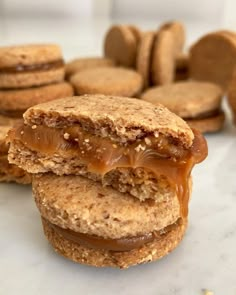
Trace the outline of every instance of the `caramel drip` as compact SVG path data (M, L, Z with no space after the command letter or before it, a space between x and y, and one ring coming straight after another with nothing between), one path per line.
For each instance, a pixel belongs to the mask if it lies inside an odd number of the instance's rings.
M53 228L56 232L66 239L83 246L94 249L102 249L110 251L120 252L129 251L134 249L139 248L144 245L155 240L159 240L160 239L178 226L182 224L182 219L180 218L173 224L169 225L160 231L156 231L137 236L120 238L121 239L106 239L102 237L76 232L69 229L65 229L60 227L45 220L49 226Z
M29 149L48 155L58 154L64 157L78 157L87 167L88 171L104 175L110 171L117 168L134 168L142 167L153 172L156 177L164 175L175 188L179 200L181 211L181 216L187 216L188 212L189 188L189 178L194 164L201 162L207 155L207 145L203 136L198 132L194 130L195 138L191 149L185 149L172 143L163 136L159 135L158 137L150 136L142 140L138 140L134 143L125 145L119 145L107 138L103 138L87 133L78 126L69 127L62 129L51 128L44 126L31 126L21 125L10 132L9 137L19 140Z
M64 61L61 59L50 62L38 64L25 65L19 64L15 66L8 67L4 67L0 68L0 74L6 74L17 73L26 72L45 71L62 67L64 65Z
M24 113L27 110L0 110L0 115L5 116L12 118L22 118Z

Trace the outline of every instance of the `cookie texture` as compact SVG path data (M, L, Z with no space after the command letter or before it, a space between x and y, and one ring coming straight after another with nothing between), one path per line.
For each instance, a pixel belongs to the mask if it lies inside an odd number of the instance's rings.
M73 89L70 84L65 82L60 82L62 83L57 83L44 86L37 87L25 89L7 90L0 90L0 109L5 110L25 110L34 105L48 101L60 98L71 96L73 95Z
M90 57L86 58L78 58L71 61L66 64L65 67L66 77L68 78L74 74L81 71L92 68L103 67L111 67L115 66L115 62L111 59L103 57Z
M219 114L208 118L202 119L198 119L186 120L186 121L191 128L194 128L202 132L203 133L210 133L219 131L223 128L225 120L225 115L223 111L222 110Z
M201 38L191 47L190 52L190 75L193 79L212 82L218 84L225 89L227 88L232 76L234 68L236 64L236 39L235 34L225 31L218 31L206 35Z
M175 67L176 47L172 32L168 30L160 30L156 35L154 42L153 54L151 67L152 79L152 83L155 85L163 85L172 83L174 79Z
M185 41L185 29L184 24L178 21L172 21L170 22L164 23L160 28L160 30L165 30L169 31L173 35L175 46L175 50L176 56L177 56L182 53L184 47Z
M220 109L223 93L222 89L217 85L212 83L206 82L188 81L190 82L180 82L169 85L153 87L143 93L142 98L143 99L154 104L162 104L168 108L171 111L183 118L196 117L201 114L210 111Z
M0 88L4 89L19 88L26 88L28 87L44 85L63 81L65 72L64 67L60 67L60 68L43 71L12 73L0 73Z
M80 72L72 76L70 80L75 88L76 94L80 95L83 94L99 94L124 96L131 97L135 96L140 93L143 86L143 81L141 75L134 71L129 69L121 68L111 68L101 67L87 70Z
M3 68L11 67L19 65L27 65L42 64L55 61L62 59L62 54L61 50L59 46L55 44L34 44L30 45L23 45L3 47L0 47L0 69Z
M126 67L132 67L135 65L137 48L137 37L136 33L133 33L134 29L130 29L130 26L120 25L113 25L108 31L105 37L104 44L104 52L105 56L115 61L119 65Z
M176 194L163 196L162 201L155 203L147 201L142 202L128 194L121 193L110 187L104 187L99 183L81 176L57 176L53 174L42 174L33 178L33 191L38 209L43 217L52 223L64 228L68 228L74 231L107 238L116 239L129 236L136 236L151 232L160 230L171 224L175 223L180 216L180 211L179 202Z
M151 62L153 47L154 40L155 36L155 32L145 32L141 37L137 53L136 66L137 71L138 71L143 78L145 88L149 86L151 81L150 80L151 66Z
M44 232L47 238L54 248L56 252L73 261L78 263L90 265L98 267L118 267L122 269L127 268L133 265L145 263L154 261L163 257L176 248L182 239L185 232L186 231L187 221L183 221L183 223L171 231L163 235L163 237L145 245L137 249L125 252L116 252L104 250L96 250L89 248L84 247L70 241L66 239L57 233L49 225L47 221L43 219Z
M91 132L104 137L111 136L115 140L122 140L122 142L129 140L130 142L134 141L138 138L145 136L145 134L163 134L174 138L187 148L191 146L193 141L194 136L192 131L184 121L160 104L154 105L139 99L112 96L98 95L85 95L81 96L56 100L35 106L29 109L24 115L25 123L29 125L45 125L51 127L57 127L70 126L78 122L82 127Z

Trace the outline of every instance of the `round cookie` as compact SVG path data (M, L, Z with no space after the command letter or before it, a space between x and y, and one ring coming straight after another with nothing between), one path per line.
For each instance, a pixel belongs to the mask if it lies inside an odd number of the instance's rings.
M202 132L219 130L222 126L224 121L224 115L221 114L221 105L223 93L222 89L218 86L214 84L206 82L180 82L169 85L151 88L142 94L141 98L154 104L162 104L170 110L187 121L193 127L194 121ZM209 122L209 127L207 123L207 122Z
M126 67L133 67L135 64L137 48L137 33L134 33L134 28L130 28L130 26L120 25L115 25L110 28L105 37L104 44L104 52L105 56L115 61L119 65Z
M211 133L219 131L223 128L225 120L225 115L223 111L222 110L219 114L212 117L207 118L203 119L196 119L186 120L186 121L190 127L201 131L203 133Z
M185 30L184 25L180 22L176 21L172 21L164 24L160 27L160 30L166 30L170 31L173 35L175 45L175 49L176 55L177 57L183 50L185 42Z
M136 63L136 68L137 70L143 78L144 84L144 88L148 87L150 83L150 76L151 68L150 70L151 64L151 59L153 46L153 42L155 37L155 33L153 32L144 32L141 38L138 49Z
M57 82L62 81L64 77L64 65L61 50L59 46L50 44L44 45L28 45L4 47L0 47L0 88L24 88L28 87L35 86Z
M233 33L225 31L219 31L208 34L204 36L193 45L190 50L190 77L197 80L206 81L212 82L220 85L223 89L227 88L232 76L233 71L236 64L236 37Z
M143 86L143 81L141 75L134 71L129 69L121 68L111 68L101 67L82 71L72 76L70 80L75 89L77 94L97 94L116 95L132 97L140 93Z
M83 70L84 70L97 67L110 67L115 66L115 62L112 60L108 58L98 57L89 57L87 58L78 58L71 61L66 64L65 67L66 77L68 78L74 74Z
M2 109L4 114L7 116L12 117L11 115L14 111L23 112L30 107L34 105L48 101L53 100L60 98L72 96L74 91L70 84L65 82L53 84L48 85L25 89L9 90L0 90L0 115Z
M133 25L128 25L128 27L132 32L136 39L137 44L140 40L142 35L142 32L137 26Z
M6 142L6 135L10 128L9 126L0 126L0 182L15 182L21 184L27 184L31 183L31 176L25 171L13 164L9 164L7 157L9 145Z
M154 45L153 52L151 68L151 75L153 85L163 85L172 83L174 79L175 67L175 55L176 57L175 48L175 44L172 32L168 30L160 30L157 34L154 41Z
M154 205L149 202L141 202L137 199L132 197L128 194L123 194L113 189L103 186L97 182L78 176L58 176L51 174L44 174L33 178L33 190L36 203L43 219L44 228L47 236L55 249L67 257L78 262L90 264L98 266L110 266L127 267L139 263L155 260L165 255L177 246L183 235L187 224L179 216L179 204L176 196ZM58 233L58 229L63 228L76 233L95 237L109 241L123 240L127 237L132 237L141 236L151 232L156 232L155 238L151 241L140 246L125 251L109 250L109 248L115 246L108 244L101 247L97 244L93 246L85 246L84 241L76 242L71 240L64 236L63 231ZM122 247L133 248L129 245L124 246L123 242L119 242ZM63 251L62 245L67 245L67 251ZM82 257L87 257L90 252L91 257L83 260ZM74 256L73 254L74 245L77 250ZM116 257L121 259L116 260Z

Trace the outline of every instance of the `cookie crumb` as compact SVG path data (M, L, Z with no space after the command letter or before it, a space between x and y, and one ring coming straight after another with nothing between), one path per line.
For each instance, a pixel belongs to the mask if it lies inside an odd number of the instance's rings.
M64 135L64 139L67 140L70 138L70 134L66 133Z
M146 137L144 140L147 145L151 145L151 140L150 139Z
M38 127L35 125L34 125L30 128L35 129Z

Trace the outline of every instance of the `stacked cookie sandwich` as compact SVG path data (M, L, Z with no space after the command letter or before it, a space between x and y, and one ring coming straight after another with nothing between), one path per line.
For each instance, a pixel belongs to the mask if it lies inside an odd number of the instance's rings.
M152 87L148 89L142 94L141 98L154 104L162 104L170 110L185 120L191 128L195 128L203 132L215 132L221 130L223 126L225 118L225 114L222 108L223 90L217 85L209 82L185 81L168 85Z
M8 139L10 143L9 161L33 174L33 191L36 203L41 215L45 234L57 252L74 261L99 267L108 266L124 268L137 264L156 260L167 254L177 246L185 233L188 217L188 204L191 191L191 171L194 165L204 160L207 155L207 146L203 137L199 132L191 130L183 120L160 105L156 105L140 100L132 98L97 95L85 95L45 103L31 108L24 115L24 122L9 133Z
M64 65L60 47L56 45L25 45L21 46L1 47L0 50L0 131L2 135L1 141L5 137L6 129L2 126L13 126L21 121L23 113L30 107L39 103L64 97L73 95L73 90L72 86L64 81ZM12 172L20 170L16 167L7 164L5 156L0 159L1 173L5 175L3 179L13 181L18 174ZM20 183L22 178L16 177L15 180Z

